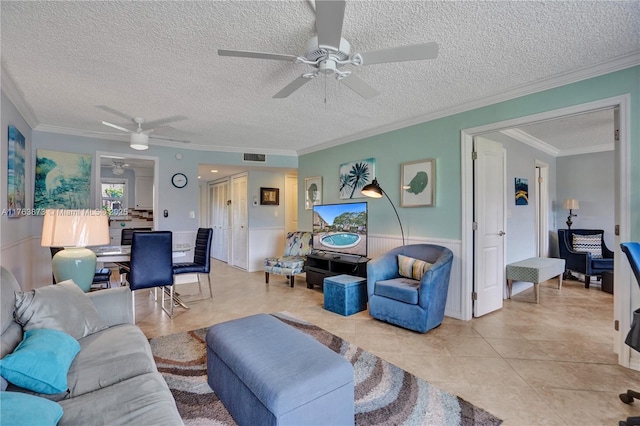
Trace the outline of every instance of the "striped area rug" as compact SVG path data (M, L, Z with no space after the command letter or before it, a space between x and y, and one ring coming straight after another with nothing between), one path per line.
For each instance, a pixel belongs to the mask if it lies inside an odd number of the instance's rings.
M353 364L355 378L355 425L500 425L502 421L489 413L456 396L441 390L432 385L364 350L314 325L296 318L287 313L275 313L275 317L303 332L310 335L329 348L342 355ZM150 344L158 367L172 391L180 413L186 425L236 425L233 419L207 384L205 335L207 328L151 339Z

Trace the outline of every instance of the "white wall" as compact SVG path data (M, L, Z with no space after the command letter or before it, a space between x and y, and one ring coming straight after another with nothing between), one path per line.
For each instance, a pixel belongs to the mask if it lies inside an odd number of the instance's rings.
M572 218L572 229L603 229L605 242L609 249L613 249L615 241L614 230L615 223L614 210L614 151L603 152L561 157L557 158L557 186L558 190L556 216L557 229L566 228L566 222L569 211L563 209L562 203L565 198L574 198L579 200L580 210L574 211L578 216Z
M23 289L29 289L34 278L33 270L28 262L24 262L24 259L29 259L33 250L31 235L33 216L27 215L17 218L9 218L5 211L1 209L0 220L0 264L10 270L16 277ZM32 159L30 155L32 143L32 131L30 127L6 95L1 91L0 96L1 108L0 121L2 129L1 133L0 170L0 205L2 209L7 208L7 184L8 128L9 124L15 126L25 138L25 202L27 207L33 207L33 170Z

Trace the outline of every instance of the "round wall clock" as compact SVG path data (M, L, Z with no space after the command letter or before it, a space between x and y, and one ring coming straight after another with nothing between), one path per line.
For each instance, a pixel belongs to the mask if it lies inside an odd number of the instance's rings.
M172 176L171 183L177 188L184 188L187 184L188 180L185 174L181 173L177 173Z

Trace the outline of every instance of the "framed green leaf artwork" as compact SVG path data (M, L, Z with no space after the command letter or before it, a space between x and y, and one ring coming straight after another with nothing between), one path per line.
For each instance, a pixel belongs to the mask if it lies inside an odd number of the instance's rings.
M314 205L322 205L322 176L316 176L312 177L305 178L305 210L311 210Z
M435 159L427 159L410 162L401 163L401 198L400 203L401 207L426 207L435 205L436 169Z

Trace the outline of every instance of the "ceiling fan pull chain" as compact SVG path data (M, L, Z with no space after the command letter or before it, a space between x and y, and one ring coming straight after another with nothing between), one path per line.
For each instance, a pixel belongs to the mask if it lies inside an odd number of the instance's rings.
M327 76L325 73L324 78L324 104L325 110L327 107Z

